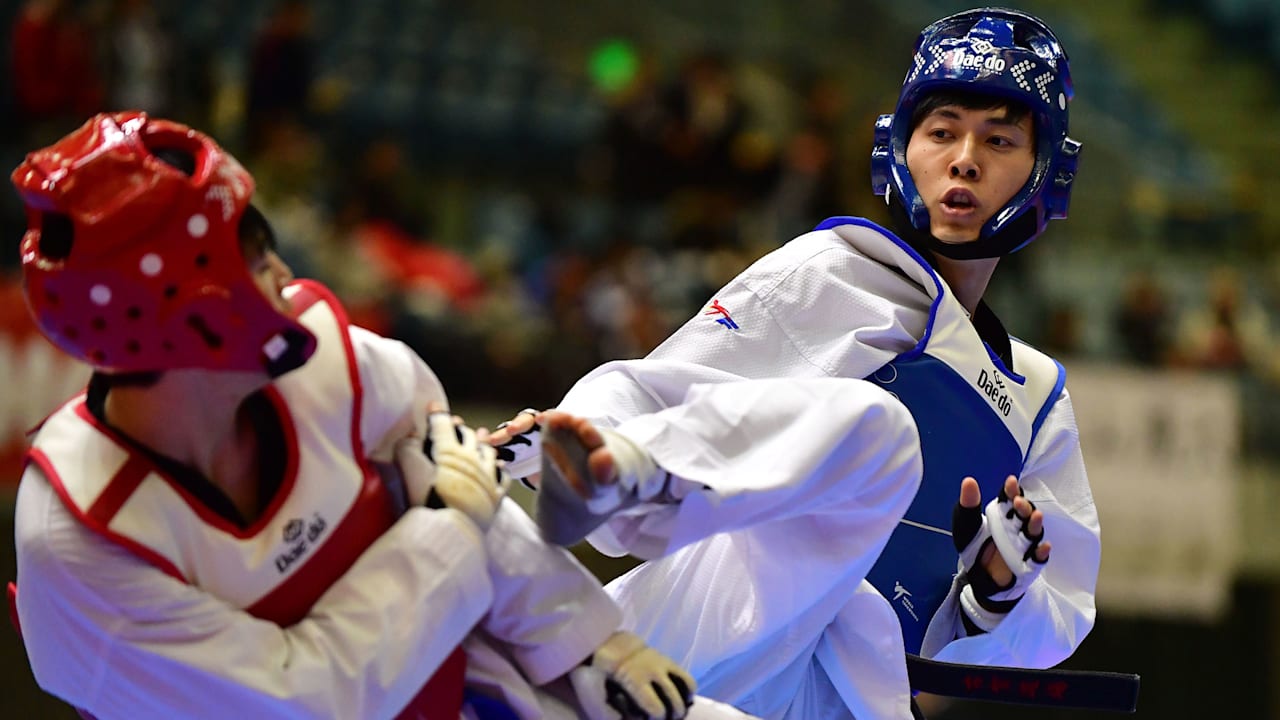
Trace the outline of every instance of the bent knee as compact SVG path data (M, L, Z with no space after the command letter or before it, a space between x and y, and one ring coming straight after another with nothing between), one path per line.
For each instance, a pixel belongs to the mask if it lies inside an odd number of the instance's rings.
M898 443L918 446L918 430L914 419L906 405L899 400L897 396L875 384L864 380L845 380L839 385L840 405L854 411L849 414L852 424L850 431L865 434L873 434L882 438L888 443Z
M881 477L913 495L922 481L923 464L918 427L908 408L892 393L870 382L856 380L840 390L849 396L843 401L860 409L851 416L851 425L848 429L849 437L874 447L877 464L882 465Z

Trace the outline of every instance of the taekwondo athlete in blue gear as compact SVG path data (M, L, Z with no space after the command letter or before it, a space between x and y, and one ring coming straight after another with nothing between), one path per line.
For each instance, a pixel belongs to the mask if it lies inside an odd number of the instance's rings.
M647 561L606 588L625 610L625 625L688 667L703 692L766 718L911 718L905 650L950 663L1047 668L1068 657L1093 627L1100 548L1098 523L1063 373L1055 361L1010 337L981 298L999 258L1037 237L1050 219L1065 215L1079 145L1066 136L1069 83L1066 56L1044 23L1017 11L988 8L947 17L923 31L895 114L877 122L875 191L887 195L894 232L862 218L834 218L759 259L708 299L708 305L645 358L604 364L575 384L555 411L542 414L542 485L561 484L553 504L538 498L540 527L567 530L564 543L583 532L605 554L630 553ZM525 433L534 422L526 413L495 438L500 442ZM528 466L535 443L510 446L514 467ZM689 588L707 601L693 605L672 588ZM564 436L577 437L577 452L566 452Z
M961 13L935 22L921 33L895 112L877 119L872 157L873 191L886 197L899 234L908 240L916 260L936 276L925 259L933 252L957 260L1001 257L1025 246L1042 233L1050 219L1065 218L1081 145L1067 136L1068 103L1073 92L1066 55L1052 31L1036 18L1011 10L982 9ZM1066 374L1057 362L1023 343L1004 341L1005 353L990 348L956 304L934 302L924 340L867 379L893 393L910 409L920 431L925 470L921 490L868 577L899 613L907 652L919 653L927 625L951 589L955 566L949 533L957 479L967 475L978 479L982 497L997 497L1008 475L1020 476L1032 440L1064 384ZM949 89L1004 98L1028 106L1035 121L1035 165L1024 187L986 222L977 241L964 244L945 243L930 235L930 213L907 167L906 150L917 105L928 94ZM820 231L843 224L850 219L832 218L817 226Z
M1065 219L1082 144L1068 137L1068 104L1074 95L1067 56L1051 29L1037 18L1015 10L985 8L958 13L933 23L922 32L916 44L913 64L904 81L895 112L881 116L876 120L871 168L873 192L885 197L895 221L894 229L915 247L958 260L1001 257L1022 248L1043 233L1050 219ZM907 166L907 145L914 128L913 117L922 100L941 90L977 93L1023 104L1033 113L1036 133L1035 164L1025 186L986 222L977 241L961 244L942 242L930 234L930 212Z

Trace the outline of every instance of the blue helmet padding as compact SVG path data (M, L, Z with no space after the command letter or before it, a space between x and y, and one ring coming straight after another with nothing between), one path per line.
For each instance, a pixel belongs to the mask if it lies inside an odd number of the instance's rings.
M1035 231L1013 250L1042 233L1049 219L1066 218L1071 187L1077 167L1080 144L1068 137L1068 105L1073 93L1067 56L1051 29L1036 17L1014 10L1002 8L981 8L955 14L934 22L922 31L916 43L912 67L906 75L894 114L877 118L872 156L872 182L875 193L888 196L890 182L901 198L914 228L926 233L930 228L929 213L906 167L906 148L912 131L911 118L921 98L936 90L953 90L1016 100L1030 108L1035 126L1036 158L1030 178L1021 190L982 227L981 239L994 235L1026 211L1036 212Z

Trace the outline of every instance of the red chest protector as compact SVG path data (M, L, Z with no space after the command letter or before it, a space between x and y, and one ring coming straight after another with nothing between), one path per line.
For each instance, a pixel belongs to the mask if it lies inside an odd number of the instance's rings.
M179 580L198 586L257 617L287 627L303 619L317 600L398 517L393 491L365 458L360 430L361 386L343 309L322 286L301 280L290 297L300 320L318 336L318 350L304 366L279 378L268 393L283 430L287 454L281 486L261 517L247 528L237 527L215 514L90 414L81 396L49 417L27 459L39 465L67 507L91 529L128 549ZM419 720L458 720L462 705L466 655L458 647L397 717ZM77 467L75 459L91 454L61 451L59 445L97 443L107 449L96 457L120 457L119 465L110 469ZM10 586L10 599L16 625L15 587Z

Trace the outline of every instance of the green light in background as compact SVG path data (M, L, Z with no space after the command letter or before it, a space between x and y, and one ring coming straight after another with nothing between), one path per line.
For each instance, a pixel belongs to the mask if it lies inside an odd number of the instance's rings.
M598 88L607 93L613 93L627 86L636 75L639 65L637 53L631 43L620 39L611 39L602 43L593 50L588 61L588 73Z

